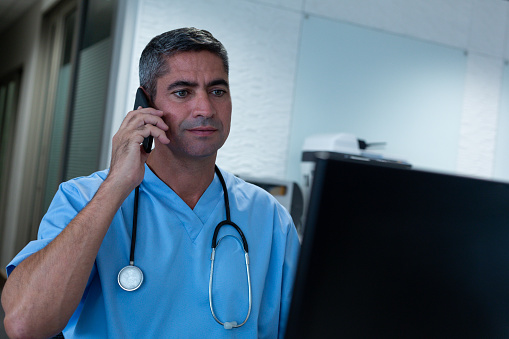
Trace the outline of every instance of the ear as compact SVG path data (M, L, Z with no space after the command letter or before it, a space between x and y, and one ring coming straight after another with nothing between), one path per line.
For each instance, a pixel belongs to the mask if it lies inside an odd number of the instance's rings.
M138 87L141 88L149 102L150 107L156 108L157 109L154 104L153 99L151 95L149 95L148 91L142 86Z

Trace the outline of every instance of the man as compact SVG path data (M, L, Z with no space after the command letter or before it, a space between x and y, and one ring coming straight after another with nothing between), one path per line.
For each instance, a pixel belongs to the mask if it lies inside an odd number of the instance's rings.
M63 331L65 337L101 337L124 338L177 337L193 338L204 337L274 338L283 336L299 246L298 238L289 214L266 192L222 170L215 175L215 156L229 134L232 107L228 79L228 62L225 47L207 31L188 28L168 32L154 38L146 47L140 59L140 84L152 103L153 108L142 108L129 112L113 139L110 169L62 184L40 226L38 239L27 245L7 267L8 277L2 297L2 304L6 312L5 326L12 337L47 337ZM119 286L119 271L129 264L134 219L137 223L134 264L143 271L143 282L137 290L127 291ZM246 271L244 247L235 227L228 224L220 228L212 276L211 247L215 226L227 218L227 207L231 211L231 221L240 227L248 243L250 263ZM148 155L140 145L147 136L154 136L155 149ZM224 176L229 202L227 206L219 175ZM135 198L133 191L139 185L137 217L134 210Z

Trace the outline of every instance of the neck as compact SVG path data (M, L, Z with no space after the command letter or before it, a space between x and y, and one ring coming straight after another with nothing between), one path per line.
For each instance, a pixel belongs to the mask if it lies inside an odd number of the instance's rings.
M206 158L197 160L195 159L181 159L158 152L156 147L150 155L146 163L154 173L167 185L193 210L199 200L214 178L214 172L216 155Z

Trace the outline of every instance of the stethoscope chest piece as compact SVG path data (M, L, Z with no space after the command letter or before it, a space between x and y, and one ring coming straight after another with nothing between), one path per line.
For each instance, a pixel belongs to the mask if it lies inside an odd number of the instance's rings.
M126 291L133 291L139 288L143 281L143 273L139 267L133 265L129 265L120 270L118 277L118 283L120 287Z

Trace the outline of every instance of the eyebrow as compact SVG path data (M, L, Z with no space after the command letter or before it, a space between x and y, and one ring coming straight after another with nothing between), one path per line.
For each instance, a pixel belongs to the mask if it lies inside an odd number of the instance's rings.
M217 86L218 85L222 85L228 88L229 88L229 85L227 81L223 79L217 79L210 82L207 87Z
M196 87L199 85L195 82L192 82L184 80L179 80L168 85L167 90L170 91L176 88L181 87ZM222 85L228 88L229 88L229 85L227 81L223 79L217 79L213 80L207 84L207 87L217 86L218 85Z

